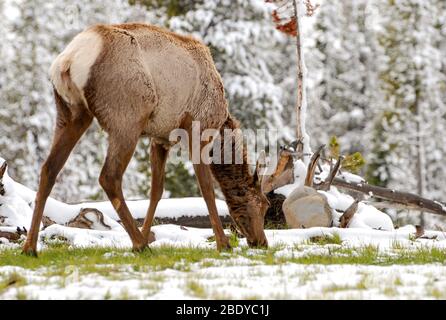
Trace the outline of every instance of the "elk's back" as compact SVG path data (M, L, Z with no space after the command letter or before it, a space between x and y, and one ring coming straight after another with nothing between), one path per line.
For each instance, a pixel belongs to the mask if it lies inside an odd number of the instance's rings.
M196 120L200 120L203 128L219 128L226 118L228 112L221 79L215 67L208 48L193 38L182 36L154 26L143 24L122 24L120 25L98 25L90 28L78 35L56 59L51 69L51 78L56 90L68 102L75 104L80 102L93 113L104 130L109 131L125 126L130 130L139 130L144 134L164 140L168 138L170 131L178 127L181 118L186 111Z

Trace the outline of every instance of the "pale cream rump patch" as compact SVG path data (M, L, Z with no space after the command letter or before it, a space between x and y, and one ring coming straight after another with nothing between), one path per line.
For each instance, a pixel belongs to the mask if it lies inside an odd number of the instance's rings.
M103 44L102 38L99 34L92 30L86 30L75 37L69 44L62 53L57 56L50 69L50 78L56 90L65 101L71 104L75 104L81 102L86 105L86 102L83 91L88 81L90 70L102 50Z

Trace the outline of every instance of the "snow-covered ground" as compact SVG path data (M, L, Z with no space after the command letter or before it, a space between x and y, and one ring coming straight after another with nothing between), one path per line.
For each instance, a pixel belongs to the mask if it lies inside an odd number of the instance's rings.
M256 249L247 249L246 241L241 239L238 247L231 252L221 254L225 259L203 259L199 262L181 264L162 270L148 267L135 269L132 265L113 265L113 272L106 275L80 272L79 266L65 266L64 276L51 275L51 266L29 269L13 266L0 266L0 282L14 274L18 274L25 279L26 284L0 291L0 299L23 297L35 299L102 299L106 298L165 299L225 298L236 299L254 298L269 299L371 299L394 298L402 299L437 298L446 298L446 261L440 264L408 265L397 265L309 264L293 263L291 259L303 257L347 255L339 249L351 249L348 255L354 255L371 245L383 257L395 255L402 250L408 252L430 248L446 249L446 234L441 232L427 232L426 237L431 239L414 239L415 227L408 227L391 231L355 229L322 228L279 230L265 230L270 244L275 249L273 257L288 259L292 262L272 265L250 257L267 255L271 251ZM138 254L127 251L115 251L111 246L131 248L131 244L125 232L77 229L54 225L42 231L42 239L56 235L65 237L72 247L105 246L111 249L103 255L105 259L119 255L132 257ZM163 247L190 247L215 250L215 243L207 239L213 235L212 229L185 228L175 225L161 225L153 227L157 240L151 244L152 248ZM317 236L336 236L340 243L319 244L310 242ZM18 248L17 244L2 244L0 248L0 258L6 248ZM110 267L104 263L103 268Z
M63 275L57 272L52 274L52 265L35 268L27 268L3 264L0 268L0 299L18 298L47 299L85 299L122 298L179 299L210 298L315 299L446 298L446 261L435 259L435 263L407 265L325 264L298 262L299 258L358 256L366 248L373 248L382 259L397 256L402 252L410 254L422 250L436 249L446 252L446 232L426 230L421 238L416 236L416 229L412 224L395 230L389 216L369 205L361 203L348 228L317 228L278 230L265 230L271 250L248 249L246 239L240 239L237 247L231 252L221 252L219 259L207 258L192 262L183 261L187 268L181 265L167 268L141 267L136 268L131 264L113 264L113 271L107 274L93 272L82 272L82 265L64 265ZM44 214L56 223L41 231L38 246L38 250L45 250L57 241L63 241L71 248L83 248L98 247L106 248L103 260L118 256L132 257L138 255L130 251L131 243L127 234L117 221L118 217L109 202L96 202L71 205L50 198ZM33 201L35 192L9 178L6 173L2 179L6 192L1 198L0 216L4 217L4 225L0 230L14 232L17 226L26 228L31 218ZM151 248L191 248L216 250L212 229L187 228L177 225L157 225L152 228L155 234L156 241L151 244ZM182 199L162 199L157 212L158 217L177 217L191 213L195 215L208 215L206 206L202 198L186 198ZM111 226L111 230L94 230L69 227L64 225L76 216L82 208L96 208L104 214L104 222ZM353 202L353 198L340 192L334 187L329 192L324 192L335 218ZM20 253L20 245L0 237L0 260L10 252ZM143 218L148 206L148 200L127 202L135 218ZM286 195L301 183L297 178L295 184L283 187L278 192ZM228 215L226 204L220 200L217 204L220 215ZM96 268L109 268L110 264L102 262ZM272 254L274 263L268 263L266 257ZM329 239L322 244L318 239ZM13 280L18 276L21 280Z
M339 237L344 246L355 248L371 245L383 250L391 248L397 243L406 248L421 248L425 247L446 248L446 232L438 231L425 231L423 238L415 239L416 230L414 226L409 225L392 231L352 228L345 229L337 228L319 228L276 230L265 230L269 245L273 247L279 246L290 247L306 242L315 237ZM81 248L96 246L110 248L131 248L131 242L125 231L105 231L74 228L57 225L51 225L40 233L39 248L44 248L46 240L58 237L64 238L71 246ZM169 246L207 248L215 248L215 244L207 240L214 235L212 229L183 227L178 225L159 225L152 227L156 240L150 246ZM0 255L2 248L11 248L18 247L18 244L10 243L5 239L0 244ZM240 239L240 246L247 246L246 239Z
M31 299L182 299L212 298L217 299L384 299L392 298L399 299L430 299L446 297L446 265L378 266L350 265L311 265L295 264L273 265L253 265L249 259L230 259L205 262L216 264L210 267L204 267L202 263L194 263L188 271L169 269L158 271L149 270L135 271L129 266L121 267L120 277L116 279L95 274L81 275L72 267L67 277L52 276L48 278L46 268L31 270L15 267L4 267L0 269L0 278L15 271L25 277L28 284L19 288L13 288L0 295L0 299L16 299L18 295Z
M5 194L0 196L0 217L3 221L0 225L0 230L6 230L4 226L16 228L16 227L29 229L31 221L33 205L36 194L36 192L21 184L13 180L8 174L7 169L0 179L0 181L4 186ZM45 206L44 215L57 224L64 225L77 216L81 210L86 208L99 210L103 215L105 224L111 227L112 230L119 231L124 231L123 227L117 222L119 218L110 201L86 202L78 204L67 204L50 197L49 197ZM204 199L199 197L191 197L187 198L183 198L161 199L157 207L156 218L170 218L172 219L184 216L208 216L208 210ZM150 200L135 200L126 202L132 214L135 219L144 219L146 215ZM229 212L226 203L222 200L216 200L217 209L220 216L228 216ZM0 156L0 166L5 161ZM87 218L98 218L92 215Z

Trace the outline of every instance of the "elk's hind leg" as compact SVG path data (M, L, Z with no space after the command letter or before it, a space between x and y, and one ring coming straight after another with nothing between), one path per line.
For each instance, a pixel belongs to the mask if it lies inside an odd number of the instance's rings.
M143 236L151 242L150 231L157 206L158 203L161 198L163 191L164 187L165 175L165 167L168 154L168 149L162 145L152 140L151 142L150 149L151 175L152 174L150 194L150 202L149 206L142 230Z
M80 138L92 122L92 116L86 111L80 111L78 115L64 114L60 109L66 107L60 97L56 93L56 103L58 107L58 115L55 132L52 145L51 150L46 160L42 166L41 171L39 184L31 226L25 243L23 249L23 253L36 256L37 254L37 243L40 225L46 201L55 183L57 177L60 171L63 167L70 153Z
M122 136L118 134L111 133L109 137L109 144L106 159L100 175L99 181L101 185L119 216L124 228L130 236L135 251L142 251L147 245L147 241L137 227L136 223L131 214L125 202L122 190L122 181L123 175L134 152L139 136L138 134L131 137L127 136Z

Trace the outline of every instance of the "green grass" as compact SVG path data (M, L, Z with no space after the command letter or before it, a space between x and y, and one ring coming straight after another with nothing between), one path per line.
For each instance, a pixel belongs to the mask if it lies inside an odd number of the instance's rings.
M1 280L0 281L0 293L1 293L10 288L15 287L20 287L26 285L27 283L26 279L18 273L16 272L12 272L14 273L7 274L5 278Z
M198 298L203 298L207 296L205 288L196 281L192 280L189 280L186 284L186 288L190 294Z
M37 270L42 277L35 284L41 286L54 285L62 288L84 275L98 275L112 281L118 281L137 277L141 280L139 288L149 297L161 291L167 280L165 275L153 271L161 271L167 269L174 269L187 273L183 288L191 295L198 298L207 298L224 299L231 298L228 293L215 291L210 287L204 287L196 277L193 270L220 266L230 266L240 261L227 259L242 257L249 259L244 265L278 265L277 274L292 264L316 265L336 265L344 264L385 266L390 265L415 265L436 263L446 264L446 249L430 248L426 247L415 250L410 250L398 245L390 253L380 252L376 246L366 246L355 248L339 245L333 246L333 238L317 240L324 245L304 244L292 247L278 246L263 250L253 250L242 246L237 250L220 253L214 249L195 248L159 247L139 253L132 253L128 250L105 248L68 248L58 244L41 251L38 258L22 255L19 249L9 249L0 251L0 266L15 266L30 270ZM8 293L17 299L34 299L25 288L29 284L20 268L16 272L0 272L0 296L4 293ZM365 272L355 285L330 285L322 289L320 298L341 291L345 299L351 290L357 295L371 287L376 287L372 277ZM390 297L398 295L398 287L404 286L400 276L395 276L384 287L380 287L381 292ZM136 298L131 291L124 288L120 291L113 293L109 291L103 293L103 299L132 299ZM446 298L446 292L432 281L428 286L428 295L438 299ZM300 285L305 285L317 279L317 271L300 273L297 277ZM250 268L249 277L264 277L263 271ZM311 248L324 248L325 244L328 248L327 253L321 255L318 249L313 255ZM293 250L296 254L277 255L278 251L285 250ZM286 298L286 293L280 293L278 297ZM249 295L245 298L255 299L259 297Z
M16 294L16 299L19 300L29 300L28 294L23 290L19 289Z
M321 245L332 244L342 245L342 240L339 234L337 233L332 234L334 235L327 235L311 237L309 240L310 243Z
M38 258L31 257L21 254L20 250L8 250L0 251L0 266L18 266L29 269L36 269L40 267L51 267L48 271L48 275L63 275L71 271L64 269L68 266L82 266L84 271L89 273L94 272L106 274L115 271L116 266L123 265L131 265L134 271L149 267L155 270L161 270L178 267L182 264L199 262L205 258L220 259L226 259L218 251L193 248L182 248L168 247L154 248L143 252L130 255L124 255L130 250L98 248L83 248L69 249L65 247L52 247L41 251ZM105 255L109 252L115 252L110 256Z
M202 267L207 267L218 265L218 260L226 260L232 257L243 256L250 259L255 263L260 263L272 265L291 263L304 264L350 264L373 265L387 265L398 264L403 265L437 263L446 263L446 250L434 248L423 248L416 250L398 249L392 255L380 254L378 248L373 246L366 246L356 249L345 247L330 247L330 255L311 254L310 250L308 255L289 257L276 256L275 253L284 247L273 247L266 250L251 251L246 247L237 252L230 252L220 253L214 249L192 248L161 247L130 255L125 254L128 250L97 248L84 248L68 249L67 247L55 246L41 251L38 258L22 255L19 250L6 250L0 251L0 266L17 266L33 270L46 266L45 275L49 276L67 276L73 273L75 268L80 274L95 273L109 277L115 276L122 271L122 266L129 266L129 272L136 272L150 270L164 270L168 268L189 272L193 263L201 263ZM14 275L15 279L3 280L0 284L0 291L10 283L15 284L20 282L19 275ZM109 256L105 254L112 251L115 253ZM296 252L302 248L298 247Z

